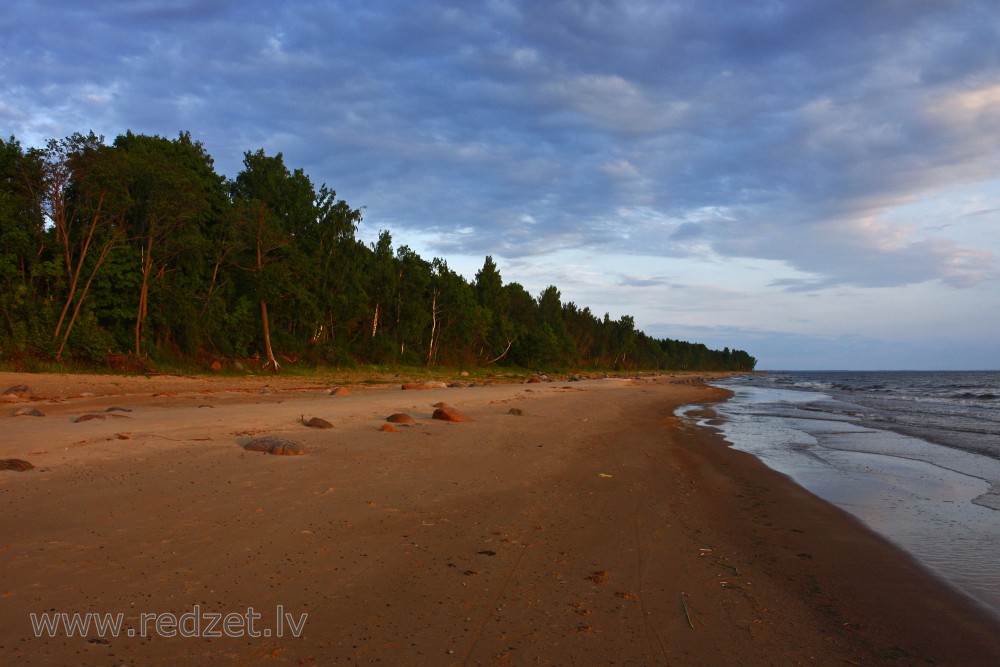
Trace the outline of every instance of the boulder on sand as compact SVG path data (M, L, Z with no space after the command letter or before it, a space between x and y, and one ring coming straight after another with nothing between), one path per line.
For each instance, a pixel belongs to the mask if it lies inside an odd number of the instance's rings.
M21 472L34 469L34 466L30 462L19 459L4 459L0 461L0 471L14 471Z
M411 415L403 413L395 413L386 418L386 422L401 424L410 424L415 423L415 419Z
M300 419L304 425L311 428L319 428L324 429L333 428L333 424L324 419L317 417L313 417L305 421L304 416Z
M447 383L438 381L428 381L420 383L411 383L403 384L401 388L404 390L416 390L439 389L448 387Z
M263 436L252 440L243 446L246 451L257 451L273 455L304 455L307 451L303 444L297 441L277 436Z
M450 406L444 405L444 406L437 408L432 415L433 419L454 422L467 422L474 421L471 417Z
M25 384L18 384L7 388L7 389L2 392L2 396L13 398L29 398L33 395L31 389Z

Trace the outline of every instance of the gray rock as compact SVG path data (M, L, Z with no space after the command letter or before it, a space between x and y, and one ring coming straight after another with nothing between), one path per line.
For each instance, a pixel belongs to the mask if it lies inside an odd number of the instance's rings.
M25 384L19 384L9 387L3 391L2 395L7 397L26 398L30 398L32 394L31 389Z
M11 471L22 472L34 469L34 467L30 462L19 459L4 459L0 461L0 471Z
M243 446L246 451L257 451L273 455L304 455L307 451L302 443L294 440L277 436L263 436L252 440Z

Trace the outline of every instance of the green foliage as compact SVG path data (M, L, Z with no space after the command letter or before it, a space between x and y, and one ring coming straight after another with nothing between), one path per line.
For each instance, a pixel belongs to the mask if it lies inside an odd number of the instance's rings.
M464 368L752 370L757 360L742 350L713 351L701 344L647 337L627 314L615 320L563 301L559 288L551 285L534 298L520 283L505 283L490 255L471 282L450 269L443 258L427 261L405 245L396 248L387 229L369 247L354 238L363 216L324 184L316 187L302 169L289 170L281 153L245 152L242 171L230 182L218 175L205 148L184 132L174 139L126 133L109 145L92 133L50 141L44 149L25 151L13 137L0 143L0 361L65 358L71 363L104 363L112 356L137 364L148 355L165 365L225 357L259 367L301 368L312 365L401 364L411 366L453 365Z

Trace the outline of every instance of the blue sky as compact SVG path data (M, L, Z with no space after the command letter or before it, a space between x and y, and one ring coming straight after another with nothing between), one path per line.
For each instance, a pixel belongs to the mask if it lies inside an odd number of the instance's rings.
M0 132L30 146L90 129L111 139L125 131L174 137L182 129L207 146L220 173L235 177L246 150L277 152L366 214L359 236L372 241L383 228L428 259L437 255L471 279L490 253L506 282L520 282L534 294L554 283L566 300L615 317L630 313L648 334L745 349L759 358L759 368L1000 369L1000 10L991 1L907 0L411 1L7 0L0 16Z

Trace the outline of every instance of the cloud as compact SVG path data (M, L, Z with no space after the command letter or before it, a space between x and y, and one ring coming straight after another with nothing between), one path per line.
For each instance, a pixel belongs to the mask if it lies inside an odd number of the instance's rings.
M29 146L90 128L111 138L126 130L172 136L184 129L205 143L221 172L234 177L246 150L283 151L287 162L367 211L365 225L393 229L394 239L418 238L431 253L504 256L521 269L568 251L592 252L630 266L641 257L673 262L767 262L785 267L761 288L807 293L845 285L876 289L934 282L965 290L997 279L1000 242L966 214L995 208L1000 149L1000 35L993 1L829 2L746 3L735 0L584 0L565 2L428 0L423 2L341 0L276 3L259 0L119 1L11 0L0 20L6 43L0 54L0 123ZM941 203L953 192L964 192L968 202ZM611 271L604 284L611 289L621 272Z

